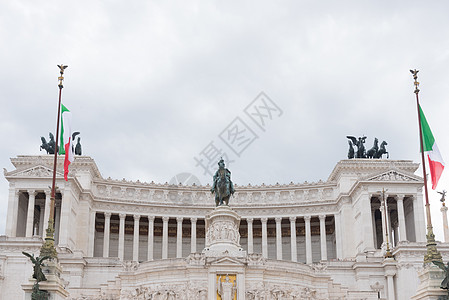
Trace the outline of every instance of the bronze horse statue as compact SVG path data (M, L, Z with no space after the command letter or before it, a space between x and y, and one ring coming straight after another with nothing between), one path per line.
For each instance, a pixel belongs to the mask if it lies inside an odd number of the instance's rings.
M42 145L40 146L40 150L41 152L43 148L47 153L48 154L54 154L55 152L55 148L56 144L54 138L54 136L50 131L49 135L49 139L50 137L48 144L44 137L41 137Z
M211 189L211 193L215 193L215 202L216 206L229 205L229 199L232 194L234 194L234 188L233 184L231 180L231 173L225 166L223 159L218 162L219 168L213 177L213 184Z
M385 146L388 145L386 141L383 141L381 144L379 149L375 155L374 159L375 158L382 159L382 155L385 154L387 154L387 158L389 158L389 153L387 151Z
M374 140L374 144L372 148L367 151L366 154L367 158L374 158L377 153L379 149L378 144L378 140L376 137Z

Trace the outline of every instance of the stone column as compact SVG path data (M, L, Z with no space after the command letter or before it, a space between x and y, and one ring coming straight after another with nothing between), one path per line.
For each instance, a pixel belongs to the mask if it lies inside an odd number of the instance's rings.
M9 189L8 210L6 217L7 219L5 232L7 236L14 237L16 236L17 228L18 215L18 211L19 191L12 187Z
M148 222L149 220L148 229L148 250L147 257L148 261L149 261L153 260L153 256L154 250L153 252L154 242L154 221L155 217L153 216L148 216Z
M382 234L383 232L382 238L383 236L382 244L382 248L386 247L386 236L387 230L385 225L386 221L386 217L385 208L382 202L381 203L380 210L382 218Z
M275 217L276 227L276 256L277 260L282 260L282 234L281 225L282 219L281 217L277 217L276 219Z
M338 259L342 259L343 257L342 241L341 240L342 236L341 229L341 212L339 212L334 215L335 230L336 250L336 258Z
M363 240L363 245L361 250L366 251L374 251L375 247L374 245L373 224L372 220L371 199L372 196L366 191L363 191L360 197L359 202L359 206L361 221L360 227L362 236L361 235L362 242Z
M134 222L133 241L133 261L139 261L139 242L140 222L140 215L134 215Z
M32 237L33 235L34 216L35 198L36 193L34 190L30 190L28 191L29 197L27 214L26 227L26 237Z
M447 244L449 241L449 230L448 225L447 212L448 210L447 205L446 207L444 202L443 204L440 210L441 210L443 219L443 226L444 236L444 240Z
M162 218L163 222L163 228L162 247L162 259L167 259L168 257L168 225L169 217L165 216Z
M177 247L176 256L177 258L181 258L182 256L182 227L183 217L178 217L176 218L177 222Z
M290 226L291 240L291 259L293 262L297 262L297 250L296 231L296 217L291 217L289 218L290 222Z
M376 228L375 213L377 209L378 208L372 207L372 217L371 215L373 226L372 224L373 229L374 245L375 248L377 248L377 239Z
M89 215L90 216L88 234L88 241L89 245L88 250L88 257L94 257L94 247L95 231L96 211L92 210L91 211ZM55 224L57 219L58 221L57 223L58 227L54 226L56 227L54 228L59 228L59 222L60 214L55 214ZM57 209L57 212L61 210ZM58 217L56 220L56 216L58 216ZM58 205L57 208L59 207Z
M44 224L44 218L45 202L44 204L40 204L39 207L40 207L39 218L38 235L43 238L46 236L43 234Z
M125 234L125 222L126 214L120 213L122 214L119 214L120 221L119 226L119 236L118 253L119 259L123 261L124 259L124 252Z
M387 299L390 300L395 300L395 291L394 280L393 278L395 274L396 276L396 265L394 260L390 258L389 259L385 259L383 263L384 269L384 275L386 276L387 280L387 295L388 295Z
M422 189L420 189L418 194L414 195L413 198L413 208L415 224L415 229L416 241L419 242L425 242L426 240L426 228L425 215L424 202L423 198Z
M59 232L61 228L61 203L56 203L56 198L55 201L55 245L58 245L59 243ZM95 231L95 213L93 217L93 224L92 221L92 215L90 221L91 221L89 229L89 236L91 236ZM92 243L92 252L94 248ZM93 251L92 254L91 256L93 256Z
M267 223L268 219L266 218L261 218L262 228L262 255L263 257L268 258L268 253L267 236Z
M404 198L404 195L399 195L396 197L397 203L398 218L399 228L399 237L398 241L407 241L406 232L405 218L403 202Z
M44 217L43 236L45 239L46 233L46 231L48 227L48 220L49 222L51 200L50 201L51 194L51 190L45 190L45 195L46 197L45 202Z
M253 246L253 218L247 218L248 232L248 240L247 238L248 244L248 253L254 253Z
M197 218L194 218L194 217L190 219L191 221L191 253L196 253L196 228Z
M55 218L54 222L55 236L55 245L58 245L59 243L60 224L61 212L61 203L56 203L56 199L55 201L55 214L54 218ZM91 237L94 233L95 229L95 212L93 215L93 223L92 220L92 214L91 216L90 235ZM93 239L92 241L92 252L93 250ZM92 257L93 255L93 251L91 256Z
M305 238L306 242L306 262L307 264L311 264L312 262L312 253L311 234L311 228L310 224L311 216L304 216L305 224L305 228L306 234Z
M109 257L109 253L110 235L110 222L111 214L110 212L106 212L104 213L105 219L104 232L103 251L103 257Z
M327 245L326 232L325 221L326 217L325 215L321 215L319 216L320 224L320 235L321 253L321 259L322 261L326 261L327 259Z

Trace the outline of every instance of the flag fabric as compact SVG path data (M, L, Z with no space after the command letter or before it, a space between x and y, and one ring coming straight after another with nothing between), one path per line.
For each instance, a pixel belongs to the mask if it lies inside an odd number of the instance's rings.
M68 168L70 164L74 160L74 156L72 144L73 143L72 138L72 115L70 111L63 105L61 105L61 130L60 141L59 154L65 154L64 167L64 179L68 182Z
M419 105L419 110L421 122L421 126L422 132L424 153L428 158L431 177L432 183L432 189L435 190L444 168L445 164L440 153L429 125L420 106Z

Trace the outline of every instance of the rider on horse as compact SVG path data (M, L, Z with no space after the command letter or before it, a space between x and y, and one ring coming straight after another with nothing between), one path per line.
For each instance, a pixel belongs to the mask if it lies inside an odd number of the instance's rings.
M211 189L211 193L215 193L215 200L216 206L223 205L223 204L228 205L230 196L235 192L233 184L231 180L231 173L226 167L225 169L225 164L223 158L218 162L219 168L213 177L213 184Z

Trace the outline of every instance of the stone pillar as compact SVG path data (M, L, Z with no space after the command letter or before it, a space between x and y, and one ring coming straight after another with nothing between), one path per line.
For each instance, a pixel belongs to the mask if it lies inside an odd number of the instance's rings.
M291 217L289 218L290 222L290 226L291 244L291 259L293 262L297 262L297 250L296 231L296 217Z
M276 219L275 217L276 227L276 256L277 260L282 260L282 232L281 225L282 219L281 217L277 217Z
M27 214L26 227L26 237L32 237L33 235L34 215L35 201L35 197L36 193L34 190L30 190L28 191L29 197Z
M18 211L19 191L14 188L10 188L9 191L8 208L8 212L6 217L7 219L5 232L7 236L14 237L16 236L18 216Z
M88 257L93 257L94 255L94 247L95 231L96 211L91 210L90 215L89 225L88 234L88 241L89 245L88 250ZM56 223L56 216L58 216L57 221L58 219L58 223L57 223L59 226L59 222L60 214L55 214L55 225ZM56 227L54 228L60 228L58 227L60 226ZM59 208L57 211L58 212Z
M134 215L134 222L133 241L133 261L139 261L139 242L140 222L140 215Z
M449 241L449 230L448 226L447 213L448 209L445 205L445 203L443 203L443 204L440 210L441 210L443 219L443 226L444 236L444 240L447 244Z
M39 205L40 209L39 218L38 235L42 237L43 238L45 238L44 229L44 219L45 203Z
M390 300L395 300L395 289L393 277L396 275L396 263L393 258L388 258L384 260L383 264L384 270L384 274L387 279L387 295L388 295L387 299Z
M307 264L311 264L312 262L312 253L311 234L311 226L310 224L311 216L304 216L305 224L305 228L306 234L305 238L306 242L306 262Z
M268 219L266 218L261 218L262 228L262 255L263 257L268 258L268 253L267 236L267 223Z
M46 231L48 227L48 223L50 215L51 195L51 190L47 189L49 190L45 190L45 194L46 198L45 201L44 218L43 235L44 239L46 235Z
M197 218L194 218L194 217L190 219L191 221L191 253L196 253L196 228Z
M248 232L248 240L247 238L248 244L248 253L254 253L253 246L253 218L247 218Z
M374 245L375 248L377 248L377 239L376 226L375 213L377 209L378 208L372 207L372 217L371 215L373 226L372 224L373 229Z
M177 247L176 256L177 258L181 258L182 256L182 227L183 217L178 217L176 218L177 222Z
M148 216L148 223L149 221L148 228L148 248L147 257L148 261L149 261L153 260L153 256L154 250L153 252L154 242L154 221L155 217L153 216Z
M373 227L371 206L371 195L367 191L363 191L360 197L359 201L360 201L359 205L361 221L361 232L362 236L360 237L363 241L363 245L361 250L366 251L374 251L375 249L374 242Z
M341 240L342 236L341 229L341 212L339 212L334 215L335 230L336 250L336 258L338 259L342 259L343 257L342 241Z
M125 222L126 214L120 213L122 214L119 214L120 221L119 226L119 236L118 253L119 259L123 261L124 259L124 255L125 231Z
M110 234L110 222L111 214L110 212L106 212L105 214L104 212L105 219L104 232L103 251L103 257L109 257L109 252Z
M321 259L322 261L326 261L327 259L327 245L326 232L325 221L326 217L325 215L321 215L319 216L320 224L320 235L321 253Z
M422 189L419 189L419 193L413 196L413 208L415 224L415 229L416 241L419 242L425 242L426 240L426 226L425 217L424 202L423 198Z
M162 218L163 222L163 228L162 247L162 259L167 259L168 257L168 225L169 217L165 216Z
M55 214L54 218L55 218L54 224L55 234L55 245L59 244L60 229L61 207L61 203L56 203L56 199L55 202ZM90 230L89 234L90 236L94 234L95 228L95 214L93 214L93 223L92 220L92 214L91 217ZM93 239L92 241L92 252L93 250ZM93 257L93 251L92 253L91 257L92 255Z
M398 241L405 241L407 240L406 233L405 218L403 201L404 199L404 195L399 195L396 197L397 203L398 218L399 228L399 237Z
M382 246L380 247L385 248L386 246L386 236L387 230L385 225L386 223L386 217L385 208L382 202L381 203L380 210L382 218L382 224L381 222L382 227L382 231L383 235L382 234L383 239L382 242Z

